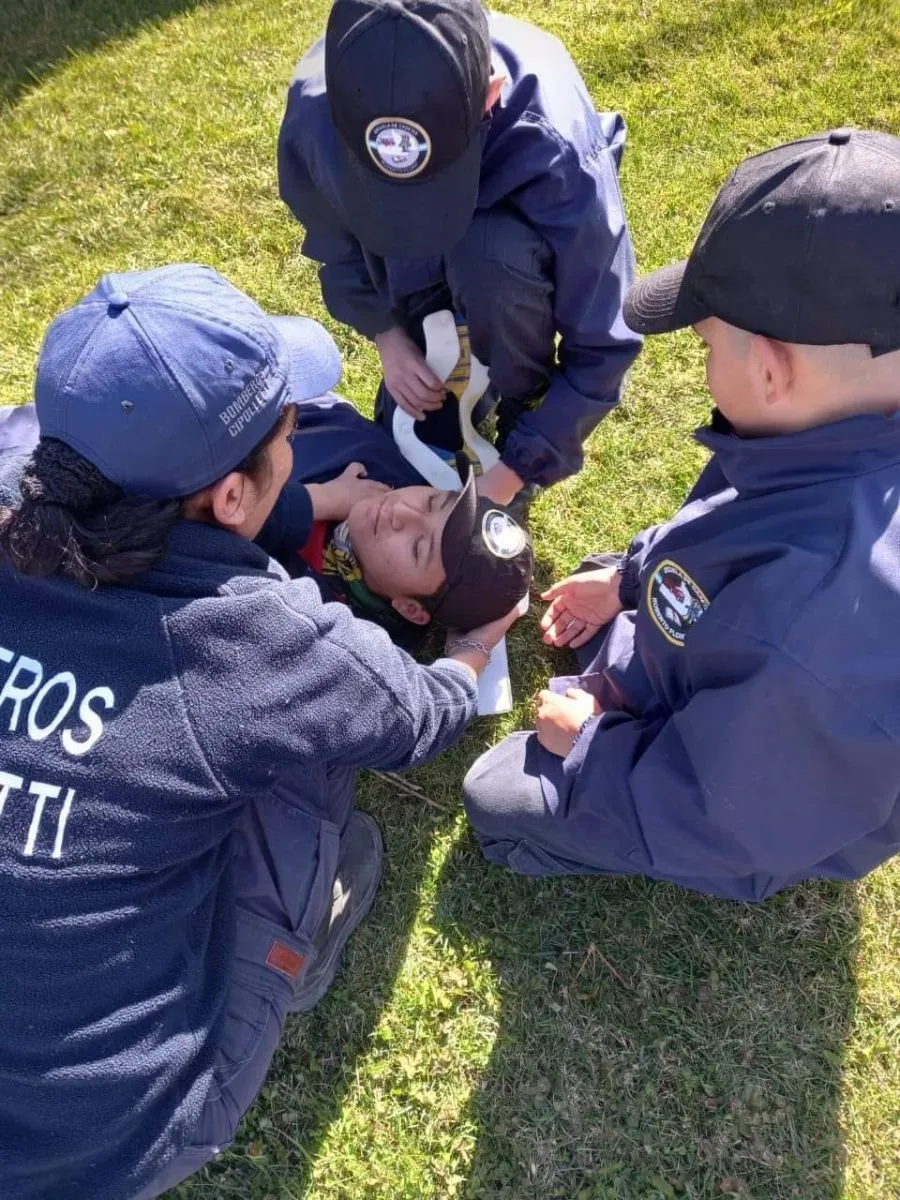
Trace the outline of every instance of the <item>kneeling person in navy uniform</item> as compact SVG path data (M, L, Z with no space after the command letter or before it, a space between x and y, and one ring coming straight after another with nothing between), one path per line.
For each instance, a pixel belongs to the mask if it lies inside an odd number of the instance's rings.
M718 197L688 260L658 272L629 290L625 312L632 327L650 335L693 326L707 347L707 382L718 409L697 438L713 455L683 507L670 522L640 533L625 555L609 556L550 589L544 640L578 650L582 675L556 680L539 696L536 733L513 735L476 762L465 782L466 807L488 858L525 874L638 873L735 900L760 900L801 879L857 879L900 850L900 514L897 484L900 456L900 138L838 129L752 157L738 168Z
M459 433L453 403L423 357L422 318L441 309L453 309L468 326L473 352L489 369L498 415L497 445L502 457L479 481L479 492L505 505L524 487L548 486L581 470L584 440L619 399L623 377L640 349L640 338L623 322L622 300L633 273L633 255L617 179L626 126L617 112L597 113L573 61L559 41L530 24L482 9L480 0L335 0L325 36L301 61L288 96L278 149L280 195L305 228L303 254L319 262L323 298L331 314L376 343L386 384L379 396L379 416L390 423L395 403L422 422L418 436L433 446L455 450Z
M254 542L291 472L296 405L335 386L340 360L332 340L314 321L272 318L207 267L177 266L105 278L92 294L52 323L40 354L35 391L41 438L30 457L7 455L0 471L0 569L4 595L0 682L0 1194L24 1200L58 1196L148 1200L175 1185L226 1146L263 1081L289 1012L310 1010L334 979L343 946L372 904L381 872L381 839L375 822L354 810L355 771L362 767L401 768L428 760L460 737L476 708L476 675L510 622L503 619L447 646L448 656L429 666L417 664L374 625L357 620L343 604L324 604L313 581L292 578Z

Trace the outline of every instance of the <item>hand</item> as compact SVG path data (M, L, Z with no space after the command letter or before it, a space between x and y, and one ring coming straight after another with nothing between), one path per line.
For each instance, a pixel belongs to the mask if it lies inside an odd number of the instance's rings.
M479 650L469 646L461 646L457 648L455 644L461 640L480 643L489 653L502 639L521 614L521 602L508 613L495 621L465 632L451 629L447 629L445 648L446 656L462 662L466 665L477 675L487 666L487 659Z
M545 689L538 692L536 699L536 730L539 743L552 754L565 758L572 750L575 740L585 721L602 711L594 696L580 689L572 688L563 696Z
M313 508L313 515L316 520L335 521L342 521L348 517L351 509L359 501L380 496L391 490L388 486L366 478L366 470L362 463L353 462L338 477L324 484L310 484L307 488Z
M498 462L476 479L476 489L479 495L487 498L495 503L505 506L511 502L523 486L524 482L518 474L502 462Z
M421 351L401 327L395 327L376 336L374 340L380 356L384 381L389 391L403 411L417 420L423 420L427 412L442 408L445 397L445 386L428 366Z
M619 594L620 574L614 565L573 575L550 587L540 598L552 601L541 622L544 643L559 648L567 646L576 649L586 643L622 610Z

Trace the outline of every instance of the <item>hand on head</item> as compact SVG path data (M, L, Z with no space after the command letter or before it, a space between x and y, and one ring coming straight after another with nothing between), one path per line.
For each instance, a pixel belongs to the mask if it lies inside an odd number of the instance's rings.
M355 462L348 465L338 477L323 484L313 484L307 485L315 519L326 521L342 521L348 518L353 507L358 503L379 499L391 490L387 485L368 479L366 469L363 464Z
M477 674L485 668L491 653L522 614L522 602L518 602L514 608L500 618L464 632L459 630L447 629L445 656L460 659Z

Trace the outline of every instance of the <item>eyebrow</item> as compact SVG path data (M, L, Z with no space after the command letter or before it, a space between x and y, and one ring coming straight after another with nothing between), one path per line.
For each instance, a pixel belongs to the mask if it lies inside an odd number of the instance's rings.
M429 541L427 553L425 561L426 566L431 564L436 548L436 541L434 532L432 531L429 536ZM457 494L447 491L443 493L443 498L439 506L434 510L439 512L444 510L451 504Z

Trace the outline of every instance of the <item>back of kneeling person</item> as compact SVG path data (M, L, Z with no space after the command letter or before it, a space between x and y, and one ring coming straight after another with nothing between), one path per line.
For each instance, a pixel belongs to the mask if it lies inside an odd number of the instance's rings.
M900 650L894 633L900 620L900 522L896 488L900 458L900 217L891 199L900 194L900 139L840 129L746 160L719 195L689 259L633 286L625 304L631 327L651 335L692 325L707 346L707 380L719 411L697 437L714 455L674 520L639 534L627 552L551 588L544 626L550 644L578 648L582 675L556 682L539 697L536 734L515 735L477 761L466 781L466 805L488 858L526 873L640 873L737 900L760 900L803 878L859 879L900 849Z
M7 458L0 479L0 568L5 588L0 706L0 1193L17 1197L150 1198L173 1186L226 1145L264 1078L288 1012L312 1008L334 978L344 943L372 904L381 869L381 839L372 820L353 811L354 772L361 767L399 768L427 760L459 737L475 710L475 679L485 656L470 643L431 666L421 666L341 605L323 604L313 583L293 579L254 542L290 473L295 404L335 385L340 365L334 343L313 321L272 319L206 267L178 266L103 279L91 295L53 322L41 351L35 390L41 438L30 459ZM476 632L475 640L492 646L510 623L504 619Z

